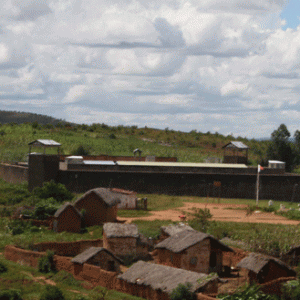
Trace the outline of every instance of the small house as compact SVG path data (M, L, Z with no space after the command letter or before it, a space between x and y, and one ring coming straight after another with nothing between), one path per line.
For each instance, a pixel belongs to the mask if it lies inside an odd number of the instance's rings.
M74 204L75 208L80 211L85 210L84 218L86 226L101 225L106 222L115 222L117 218L117 205L121 202L118 193L113 192L109 189L105 188L97 188L88 191L78 199L76 201Z
M180 224L172 224L167 226L163 226L160 228L161 232L159 239L161 241L162 241L169 237L179 233L185 230L188 230L193 231L194 229L188 225L183 223L178 223Z
M276 258L256 253L251 253L250 255L240 261L237 265L237 267L247 269L248 271L248 279L250 284L254 282L261 284L283 277L292 277L296 276L296 272L282 261Z
M191 283L191 291L194 293L201 293L208 294L217 293L218 289L217 283L218 279L218 275L209 276L207 275L171 267L141 261L139 261L133 265L125 272L117 277L119 280L120 288L117 290L129 293L135 296L153 300L164 300L169 299L169 296L176 287L180 284L184 284Z
M132 224L110 223L106 223L103 227L103 247L109 250L116 255L120 257L138 257L140 258L149 256L148 249L151 245L147 243L147 240L144 236L140 234L136 225Z
M107 271L118 272L120 272L120 265L124 264L121 260L108 250L102 247L91 247L86 250L73 258L71 261L72 263L77 264L83 265L85 263L94 265L99 267Z
M81 231L81 227L82 217L81 213L70 203L66 203L58 209L54 215L53 220L53 230L56 232L62 232L64 231L77 233Z
M224 150L224 156L223 163L234 164L248 164L248 153L249 147L242 142L238 141L232 141L221 148L225 149Z
M291 247L289 251L284 254L285 261L288 261L290 265L297 266L299 265L300 259L300 245L296 245L296 246Z
M120 201L121 201L118 205L118 209L137 209L137 193L133 191L123 190L125 189L112 188L111 191L119 194Z
M233 250L213 237L204 233L193 230L185 230L171 236L155 246L156 259L159 264L164 264L170 266L192 271L201 273L222 272L222 252L234 252Z

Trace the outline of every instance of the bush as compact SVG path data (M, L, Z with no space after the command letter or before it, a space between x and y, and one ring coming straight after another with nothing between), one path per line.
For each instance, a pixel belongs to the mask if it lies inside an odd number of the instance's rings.
M282 289L281 290L282 294L281 299L284 300L296 300L300 299L300 289L299 280L293 280L287 282L282 285Z
M47 251L47 256L44 256L39 259L38 264L38 270L43 273L48 273L52 271L55 271L54 256L54 252L52 251Z
M86 148L82 145L81 145L73 151L70 153L73 155L78 155L83 156L90 155L90 153L89 149Z
M116 139L116 138L115 134L111 133L108 137L111 139Z
M54 198L48 198L50 199L43 200L37 203L33 212L32 217L33 218L39 220L47 220L49 216L53 216L55 213L59 208L61 204L57 202Z
M45 182L42 187L36 187L33 191L34 195L41 199L44 199L53 198L59 202L61 203L65 201L71 200L73 197L73 195L63 184L59 183L55 183L53 179L49 182Z
M21 294L20 290L12 289L8 290L6 290L0 291L0 299L7 300L22 300L21 295Z
M0 274L6 272L7 270L7 269L6 265L2 262L0 262Z
M40 300L64 300L65 298L62 292L59 288L55 286L47 285L42 293Z
M278 299L277 296L273 295L267 295L260 291L260 287L256 285L250 285L236 292L232 295L218 295L217 298L224 300L270 300L274 300Z
M195 299L195 295L194 294L191 290L192 285L190 284L192 283L188 283L186 284L180 284L171 292L170 297L171 300L191 300Z

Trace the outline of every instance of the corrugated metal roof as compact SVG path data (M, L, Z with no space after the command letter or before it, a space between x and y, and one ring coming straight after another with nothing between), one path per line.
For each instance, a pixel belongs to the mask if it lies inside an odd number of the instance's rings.
M115 165L114 161L110 161L98 160L84 160L83 163L87 165Z
M150 166L157 167L155 166L160 167L162 166L167 167L187 167L206 168L246 168L248 167L244 164L228 164L208 163L195 163L175 162L150 162L130 161L117 161L117 165L124 166L147 166L152 167Z
M28 145L37 146L44 146L53 147L57 147L61 146L61 144L53 140L45 139L39 139L29 143Z
M249 147L242 142L238 141L232 141L229 143L222 147L225 148L232 148L245 149L249 149Z

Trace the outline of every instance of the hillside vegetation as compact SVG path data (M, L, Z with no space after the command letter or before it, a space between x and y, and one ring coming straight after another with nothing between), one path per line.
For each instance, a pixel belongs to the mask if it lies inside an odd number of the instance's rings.
M62 144L61 151L62 154L83 154L98 155L102 154L111 155L123 155L132 156L134 149L139 148L142 152L142 156L151 155L163 157L177 157L179 162L204 162L210 157L223 158L223 153L222 146L231 141L236 140L242 141L250 147L249 156L250 164L255 165L263 160L269 143L266 141L249 140L241 137L225 136L217 133L213 134L209 132L205 133L198 132L194 130L188 133L179 131L171 130L167 128L163 130L148 128L139 128L136 126L127 127L122 125L113 127L104 124L80 125L57 121L57 123L51 123L43 124L37 121L18 124L16 122L12 122L0 125L0 161L7 162L25 161L28 150L28 143L37 139L52 139ZM47 149L47 153L57 153L54 149ZM35 152L39 152L42 150L36 149L31 150ZM29 116L27 120L32 120L29 114L24 114ZM20 117L14 120L20 120Z

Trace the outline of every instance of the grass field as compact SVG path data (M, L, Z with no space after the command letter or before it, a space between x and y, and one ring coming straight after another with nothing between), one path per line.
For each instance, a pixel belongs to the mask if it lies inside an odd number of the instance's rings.
M222 158L223 154L222 146L236 139L231 136L224 136L219 134L203 133L194 130L188 133L166 129L162 130L147 128L138 128L137 126L125 127L123 126L111 127L104 124L82 125L55 126L51 125L38 125L34 126L30 123L17 125L17 124L0 124L0 161L7 162L25 161L28 150L28 143L38 139L53 139L62 144L61 151L62 154L75 154L81 145L87 154L96 155L104 154L111 155L125 155L132 156L134 149L138 148L142 150L144 155L153 155L161 157L177 157L179 162L202 162L210 156ZM268 142L264 141L248 140L241 137L236 138L250 146L249 155L250 164L257 165L265 156ZM56 153L56 149L48 149L47 154ZM40 149L33 149L32 151L40 152Z
M61 289L66 300L101 300L99 291L103 291L103 288L99 287L87 289L82 286L82 282L77 280L69 273L62 271L55 273L52 272L47 274L38 272L36 269L6 260L0 256L0 263L4 264L7 268L6 272L1 273L0 287L0 291L7 289L15 289L21 292L22 299L27 300L39 300L42 293L45 287L45 283L44 279L49 279L55 283L57 287ZM112 290L107 292L105 300L141 300L144 299ZM84 298L79 298L80 296Z

